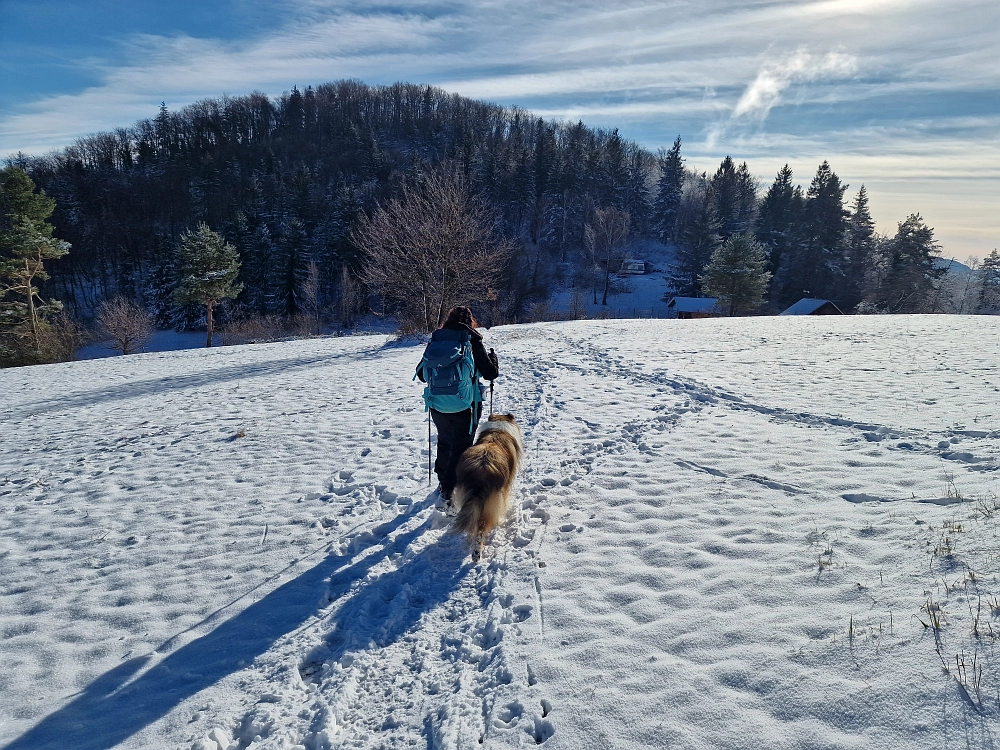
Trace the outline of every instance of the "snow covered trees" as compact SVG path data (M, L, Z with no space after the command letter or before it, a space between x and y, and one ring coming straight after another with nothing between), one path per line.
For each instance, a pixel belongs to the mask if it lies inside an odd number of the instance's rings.
M978 312L995 314L1000 313L1000 255L995 248L982 262L978 270L979 283Z
M180 250L183 265L181 281L173 296L179 304L200 303L206 307L207 338L206 347L211 347L213 338L213 308L217 303L237 296L242 290L242 284L237 281L240 268L239 256L235 247L225 242L223 238L203 223L199 223L196 230L187 232L181 237Z
M660 154L659 163L660 174L657 186L657 190L653 205L651 226L656 236L661 242L667 243L676 239L678 218L682 196L684 177L683 160L680 155L681 139L678 135L670 150Z
M748 234L732 235L714 252L701 280L705 294L718 298L722 307L732 316L754 310L762 304L771 274L766 270L767 256L765 249Z
M939 312L938 306L937 283L946 270L938 264L939 248L933 237L933 229L927 226L920 214L912 214L904 221L899 223L897 232L888 245L886 256L886 272L878 287L871 296L870 300L877 308L894 313Z
M55 207L55 201L41 192L36 193L34 183L24 171L12 165L0 170L0 365L40 363L57 359L55 333L46 319L62 310L61 301L41 299L37 283L48 278L43 262L64 256L69 250L70 244L53 237L54 228L47 221Z
M667 277L669 286L675 294L682 296L702 296L701 275L720 243L719 226L707 179L704 173L690 183L682 201L683 220L678 239L678 246L674 262Z
M437 327L452 306L486 300L497 285L502 271L513 250L513 242L497 234L497 217L482 199L473 193L468 181L458 169L442 169L425 175L421 183L404 186L401 196L379 206L368 220L363 222L354 234L354 242L361 252L362 278L371 290L399 309L406 327L429 331Z

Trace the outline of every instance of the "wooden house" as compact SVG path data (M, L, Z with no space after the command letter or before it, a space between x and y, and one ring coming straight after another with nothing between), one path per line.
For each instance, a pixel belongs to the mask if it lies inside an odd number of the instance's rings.
M673 312L678 319L687 319L716 317L720 315L717 298L707 298L673 297L667 304L667 308Z
M803 298L779 314L782 315L842 315L843 313L834 303L828 300L819 299Z

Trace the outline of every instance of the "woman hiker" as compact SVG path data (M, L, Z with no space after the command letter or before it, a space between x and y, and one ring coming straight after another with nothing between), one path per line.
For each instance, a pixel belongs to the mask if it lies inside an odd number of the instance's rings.
M431 383L425 391L425 399L438 434L437 453L434 468L440 484L440 492L445 502L449 503L456 483L456 468L460 457L465 450L473 445L476 426L481 418L482 398L478 376L492 382L499 375L497 355L492 348L487 352L475 318L468 307L456 306L450 310L440 328L433 332L424 357L417 367L416 377L427 384L428 355L435 345L458 352L465 343L471 345L471 357L475 369L470 373L465 371L463 377L473 382L464 384L467 392L474 394L471 399L451 396L434 396L435 383Z

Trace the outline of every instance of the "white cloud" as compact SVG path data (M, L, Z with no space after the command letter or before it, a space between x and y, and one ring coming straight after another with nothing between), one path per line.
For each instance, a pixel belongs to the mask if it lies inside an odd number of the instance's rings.
M856 73L858 68L857 57L836 50L819 57L802 48L786 58L766 63L738 101L732 113L733 120L745 117L764 120L772 108L780 103L783 92L792 84L813 81L818 79L847 77Z

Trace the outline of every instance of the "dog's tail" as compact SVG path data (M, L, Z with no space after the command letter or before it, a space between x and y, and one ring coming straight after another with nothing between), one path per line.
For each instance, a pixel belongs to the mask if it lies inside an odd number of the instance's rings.
M486 514L488 496L494 491L490 488L480 487L475 489L459 487L456 490L456 504L460 504L460 509L454 522L454 527L456 531L464 533L470 542L474 542L486 533L491 525Z

